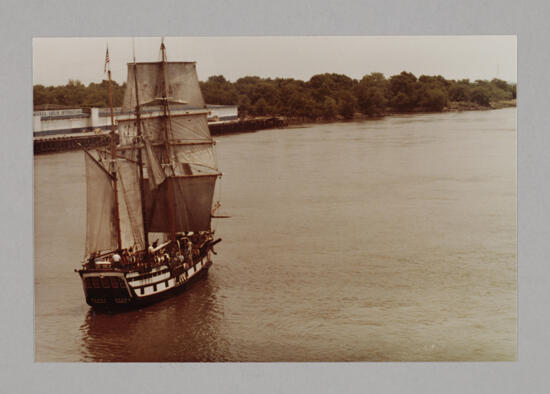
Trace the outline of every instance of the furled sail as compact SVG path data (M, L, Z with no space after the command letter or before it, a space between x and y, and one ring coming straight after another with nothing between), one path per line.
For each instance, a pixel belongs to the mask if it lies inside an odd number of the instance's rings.
M86 194L87 218L86 235L86 255L103 251L111 250L117 247L116 234L116 225L114 217L115 203L113 183L111 176L89 153L85 152L86 176L87 193Z
M134 70L137 70L140 105L146 105L157 104L163 96L163 82L166 81L166 96L169 102L183 104L188 107L199 108L205 108L205 103L200 88L196 69L195 62L154 62L146 63L128 63L128 82L126 88L123 105L126 109L133 109L136 105L136 99ZM163 67L166 75L163 77Z

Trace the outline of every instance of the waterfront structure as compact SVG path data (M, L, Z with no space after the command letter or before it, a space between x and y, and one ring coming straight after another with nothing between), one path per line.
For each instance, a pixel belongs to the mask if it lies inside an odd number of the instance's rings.
M107 131L111 129L110 108L75 108L73 109L35 110L33 114L33 137L41 137L96 131ZM207 105L207 109L208 113L207 118L209 122L230 121L238 120L238 111L237 106L227 105ZM199 111L204 111L204 108L193 108L188 106L174 105L171 109L173 115L189 113ZM143 110L144 114L151 115L160 113L163 109L159 106L151 106ZM119 107L112 109L116 117L125 115L123 109Z

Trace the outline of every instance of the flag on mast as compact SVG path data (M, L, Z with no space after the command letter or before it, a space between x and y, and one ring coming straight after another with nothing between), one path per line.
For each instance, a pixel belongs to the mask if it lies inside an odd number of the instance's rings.
M107 45L106 53L104 69L104 72L108 72L107 71L108 64L110 67L110 61L108 47Z

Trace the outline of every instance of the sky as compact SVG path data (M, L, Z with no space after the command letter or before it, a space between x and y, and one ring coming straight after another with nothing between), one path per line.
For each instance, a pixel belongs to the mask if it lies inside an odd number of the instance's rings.
M313 75L323 73L339 73L357 79L373 72L381 72L387 77L406 71L411 72L418 77L422 75L441 75L448 79L460 79L467 78L471 80L499 78L513 83L517 82L517 43L514 36L297 36L258 36L254 37L164 37L169 61L196 61L199 79L204 80L213 75L222 75L231 82L248 75L275 78L280 77L307 80ZM134 49L137 61L160 61L160 37L112 38L48 38L33 38L33 84L54 85L64 85L71 79L87 84L107 79L104 73L105 53L108 44L113 79L121 83L126 80L126 63L132 62Z

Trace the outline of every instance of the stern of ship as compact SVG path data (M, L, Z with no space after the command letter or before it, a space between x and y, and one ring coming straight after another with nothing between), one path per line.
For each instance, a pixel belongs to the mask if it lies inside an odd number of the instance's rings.
M111 271L83 270L78 271L81 278L87 304L96 308L121 308L131 306L133 302L133 296L127 281L123 272Z

